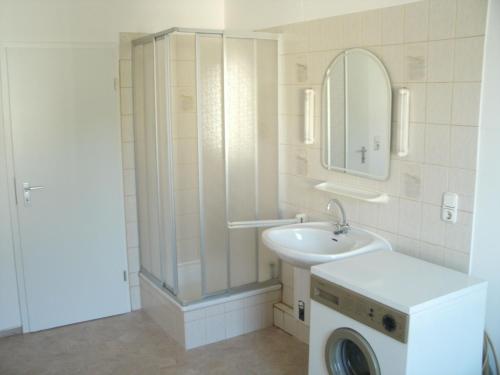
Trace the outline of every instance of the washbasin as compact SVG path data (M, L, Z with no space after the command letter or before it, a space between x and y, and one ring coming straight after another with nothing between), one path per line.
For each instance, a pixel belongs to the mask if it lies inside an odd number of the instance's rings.
M270 228L263 232L262 237L264 244L280 258L284 261L289 263L295 266L307 269L314 265L333 261L347 257L376 250L392 250L390 243L382 237L369 231L355 227L351 227L348 232L334 235L335 225L329 222L311 222Z

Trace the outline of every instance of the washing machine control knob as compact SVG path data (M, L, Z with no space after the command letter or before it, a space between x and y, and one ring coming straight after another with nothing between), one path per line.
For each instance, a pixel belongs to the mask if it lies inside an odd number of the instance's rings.
M382 323L386 331L391 332L392 332L396 329L397 325L396 320L391 315L387 314L385 315L384 315L382 319Z

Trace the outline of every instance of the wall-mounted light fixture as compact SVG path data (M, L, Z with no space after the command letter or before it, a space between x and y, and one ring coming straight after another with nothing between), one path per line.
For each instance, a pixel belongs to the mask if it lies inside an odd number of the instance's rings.
M400 157L404 157L408 155L409 151L409 115L410 93L409 89L405 88L401 88L398 90L399 102L399 113L397 137L396 148L396 154Z
M314 105L315 97L315 93L313 89L305 89L304 92L304 144L314 144L314 111L315 103Z

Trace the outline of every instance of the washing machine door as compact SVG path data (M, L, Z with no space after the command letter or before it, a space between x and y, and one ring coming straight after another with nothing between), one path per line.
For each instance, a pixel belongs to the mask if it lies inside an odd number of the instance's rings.
M349 328L339 328L332 333L329 337L325 349L325 356L326 366L330 375L381 375L378 361L373 350L367 341L357 332Z

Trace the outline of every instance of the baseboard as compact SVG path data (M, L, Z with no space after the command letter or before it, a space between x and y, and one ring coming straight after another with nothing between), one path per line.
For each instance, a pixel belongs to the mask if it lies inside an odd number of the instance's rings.
M0 338L11 336L15 335L22 334L22 327L15 327L17 328L13 328L4 330L0 330Z

